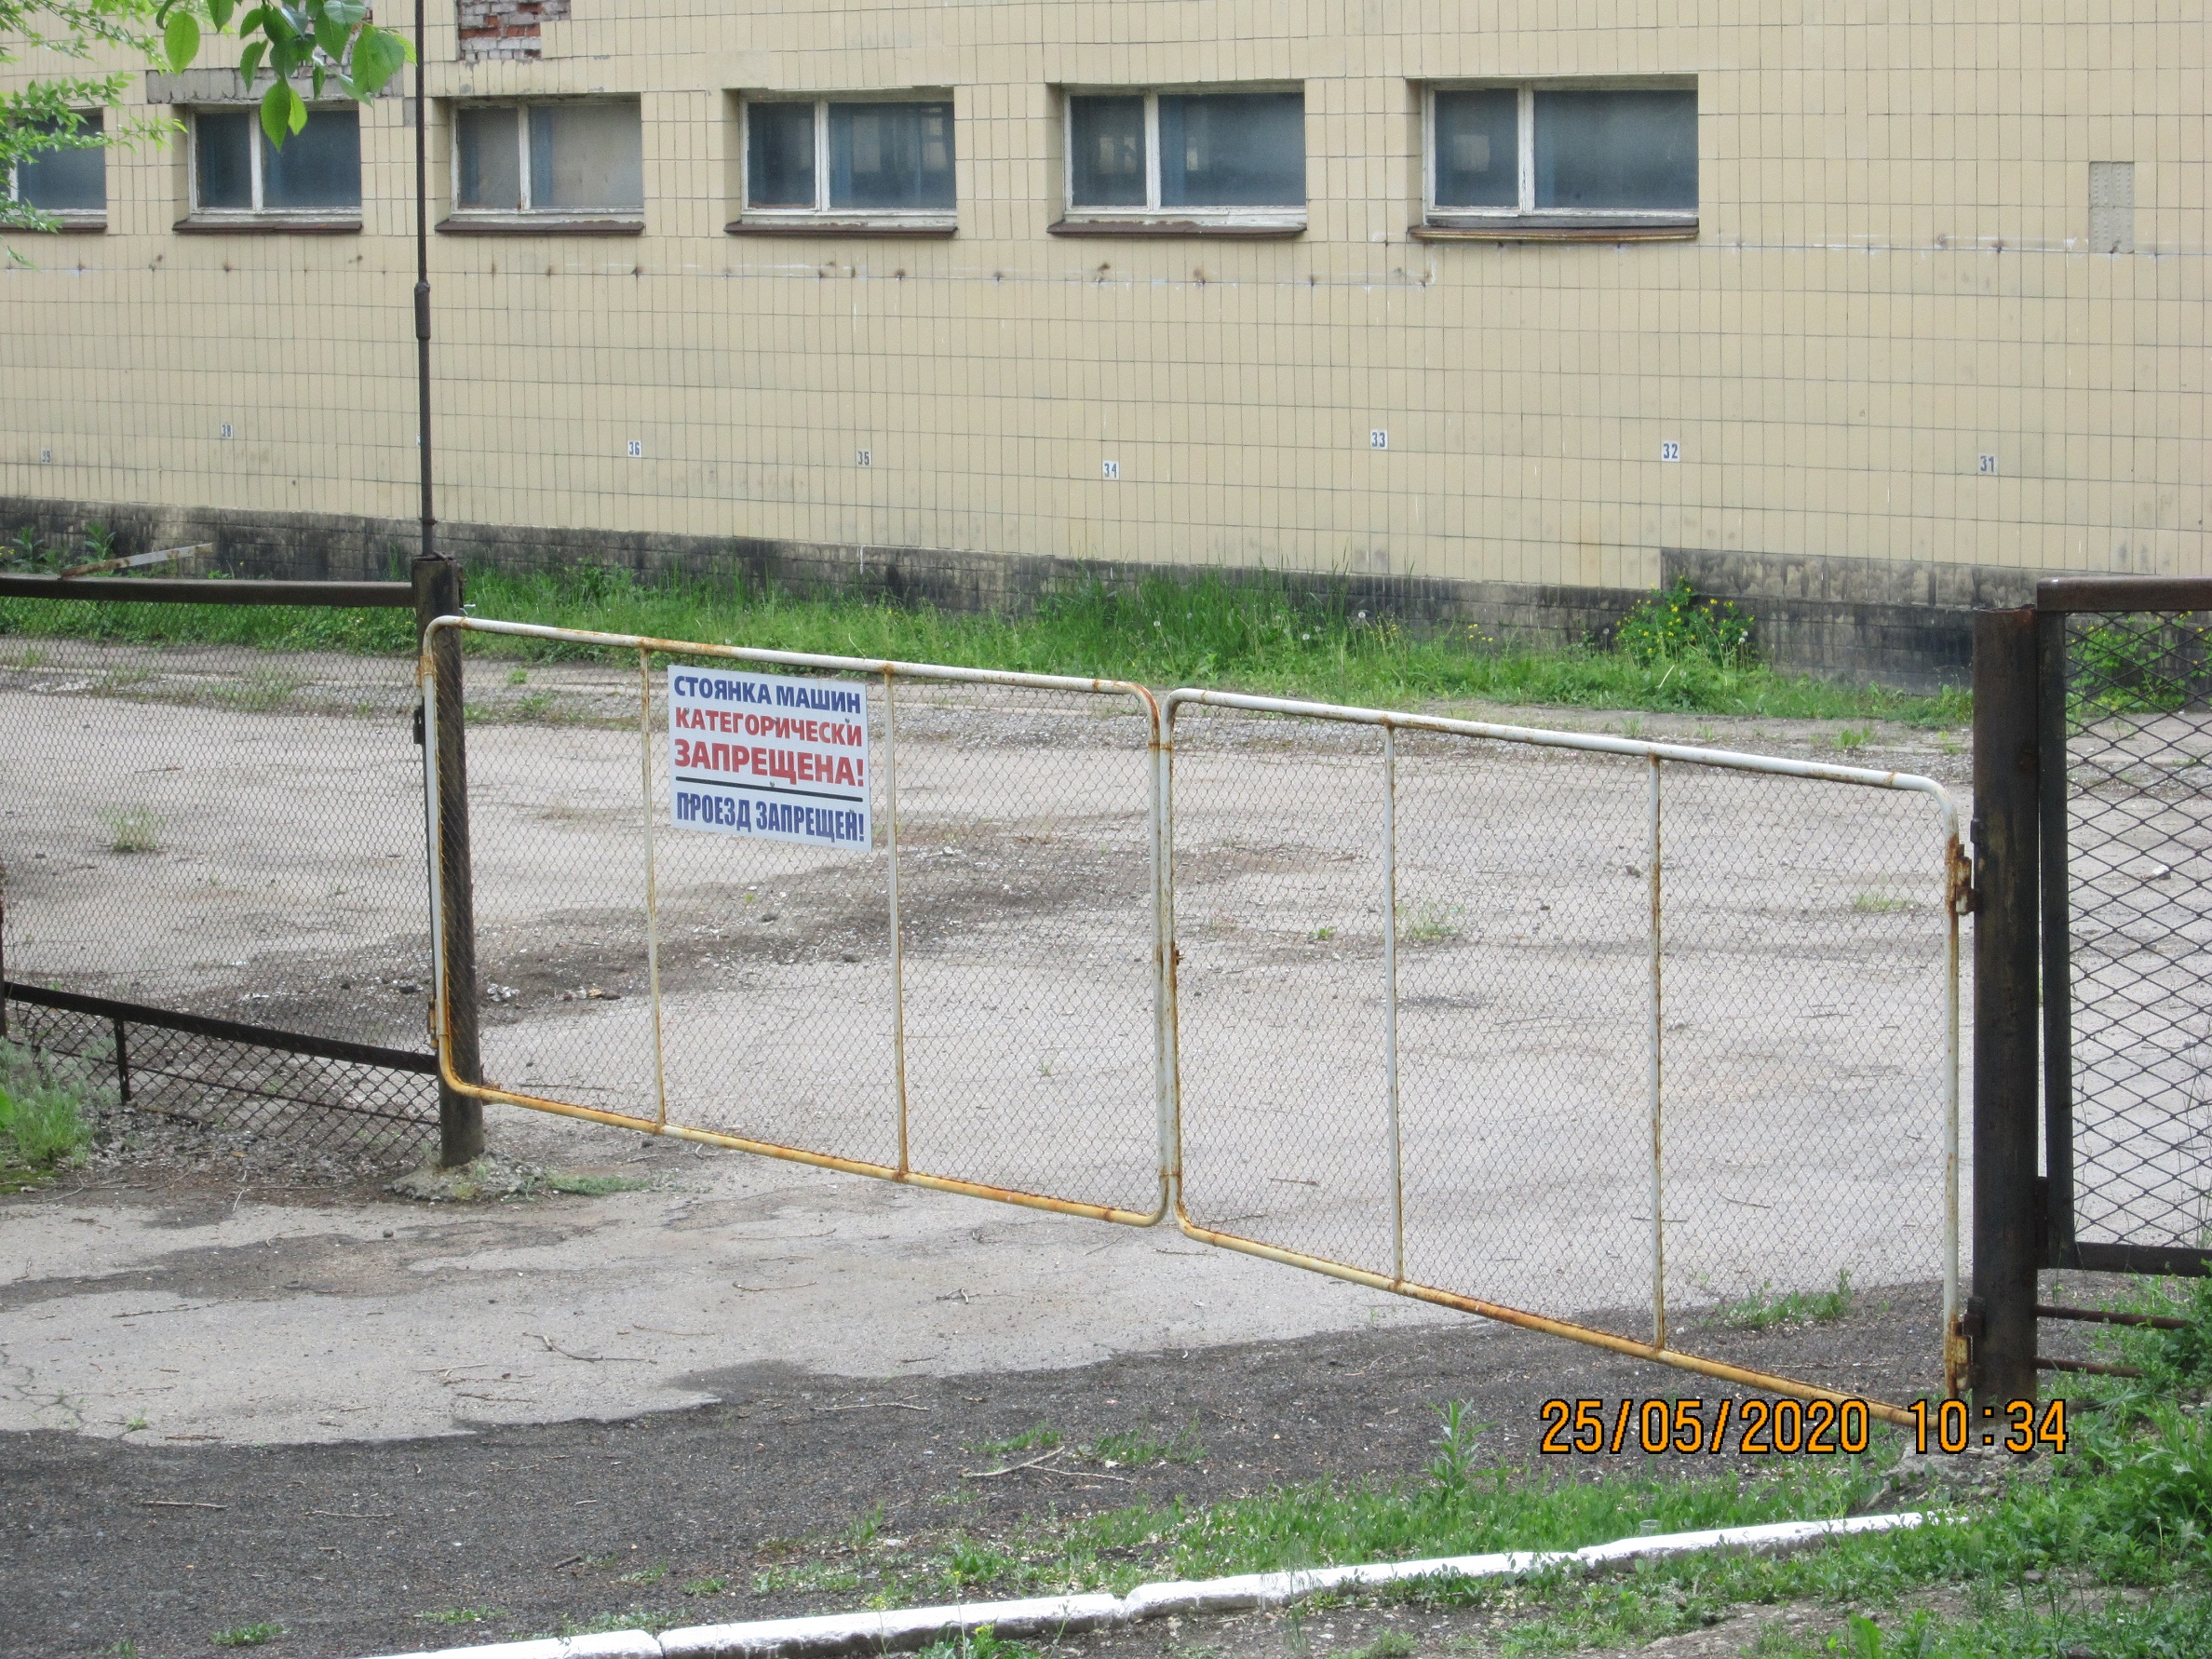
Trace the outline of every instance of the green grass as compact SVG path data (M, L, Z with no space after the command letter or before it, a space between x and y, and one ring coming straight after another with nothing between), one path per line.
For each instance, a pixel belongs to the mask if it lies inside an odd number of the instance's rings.
M0 1192L17 1191L82 1161L91 1138L89 1116L107 1092L94 1081L89 1064L34 1050L0 1038Z
M1148 1429L1106 1435L1087 1449L1087 1455L1111 1466L1144 1467L1161 1462L1183 1465L1201 1463L1207 1454L1194 1420L1166 1440L1158 1438Z
M210 1639L216 1646L230 1648L242 1648L263 1645L285 1634L284 1627L275 1623L262 1622L235 1627L214 1633Z
M1282 582L1155 576L1128 587L1085 582L1052 597L1028 618L968 615L849 599L804 600L724 579L637 583L627 573L584 566L552 574L483 569L468 575L468 602L484 617L826 654L1127 679L1159 688L1191 683L1376 706L1457 700L1955 726L1968 718L1964 691L1923 696L1781 674L1737 652L1708 653L1695 641L1677 651L1533 650L1497 642L1469 627L1423 635L1362 614L1341 595L1294 593ZM0 636L225 643L276 650L411 651L410 613L0 600ZM471 650L515 663L589 655L585 647L479 639ZM279 706L293 688L278 676L263 676L237 692L253 706Z
M1733 1329L1757 1330L1818 1323L1831 1323L1850 1315L1855 1299L1847 1271L1841 1271L1833 1290L1819 1292L1793 1291L1776 1294L1769 1282L1735 1300L1722 1302L1717 1312L1721 1323Z
M136 854L156 851L167 823L162 816L149 808L138 806L109 813L101 821L109 832L110 850L119 854Z
M568 1194L596 1196L647 1189L652 1184L647 1178L614 1175L599 1175L552 1172L546 1177L546 1185L555 1192Z
M1048 1425L1038 1424L1013 1436L982 1443L975 1449L985 1455L1001 1456L1033 1450L1047 1450L1061 1445L1061 1435Z

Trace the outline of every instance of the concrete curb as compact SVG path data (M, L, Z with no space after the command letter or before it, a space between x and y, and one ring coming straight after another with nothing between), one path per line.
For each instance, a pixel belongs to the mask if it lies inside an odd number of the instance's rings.
M833 1655L912 1651L945 1637L991 1626L999 1637L1050 1637L1168 1616L1236 1612L1277 1606L1313 1594L1439 1576L1479 1579L1515 1576L1551 1568L1582 1568L1714 1549L1785 1550L1830 1537L1918 1527L1926 1519L1919 1511L1628 1538L1570 1552L1517 1552L1347 1566L1140 1585L1125 1598L1095 1594L706 1625L653 1634L638 1631L510 1642L384 1657L387 1659L822 1659Z

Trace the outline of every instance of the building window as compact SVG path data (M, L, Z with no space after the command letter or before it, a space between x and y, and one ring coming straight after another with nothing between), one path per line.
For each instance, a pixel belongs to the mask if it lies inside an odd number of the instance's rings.
M311 109L303 130L290 135L280 149L266 138L254 107L196 110L192 115L192 216L186 227L228 228L263 223L276 228L358 229L360 222L361 192L358 115L354 108Z
M728 229L819 231L824 229L951 231L956 223L953 104L943 94L860 100L749 98L743 103L743 216Z
M1065 233L1150 225L1164 229L1296 233L1307 223L1302 89L1073 92L1066 98L1066 219L1053 229Z
M16 164L12 178L5 180L8 198L59 221L61 229L104 229L106 209L105 148L72 145L35 150ZM102 112L78 113L74 118L74 136L96 137L104 131Z
M519 103L473 103L457 106L454 118L454 213L440 229L544 229L559 224L569 228L635 232L642 229L643 202L641 112L637 100L564 100Z
M1529 232L1694 234L1697 209L1697 111L1693 86L1526 84L1434 88L1427 97L1427 227L1482 235L1512 235Z

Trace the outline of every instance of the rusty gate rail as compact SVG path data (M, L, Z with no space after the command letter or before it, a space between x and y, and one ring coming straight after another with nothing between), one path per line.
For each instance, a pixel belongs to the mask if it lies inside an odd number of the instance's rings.
M1620 737L1556 732L1392 711L1184 688L1162 698L1167 741L1164 843L1170 866L1163 889L1166 935L1177 938L1174 882L1176 721L1184 709L1202 708L1379 730L1382 785L1378 804L1383 1062L1382 1113L1386 1141L1390 1271L1357 1265L1205 1224L1190 1215L1180 1180L1176 1182L1175 1213L1181 1232L1203 1242L1714 1377L1806 1398L1842 1398L1834 1391L1681 1351L1670 1343L1666 1299L1666 1230L1661 1133L1665 1100L1661 980L1665 906L1661 807L1664 768L1680 766L1911 793L1928 798L1939 815L1946 852L1939 878L1946 919L1943 972L1943 1359L1947 1391L1957 1394L1964 1357L1959 1334L1960 1142L1960 920L1969 891L1957 805L1941 785L1926 776ZM1405 1269L1405 1168L1399 1121L1397 787L1399 738L1410 733L1643 760L1648 769L1646 870L1651 923L1645 1019L1646 1086L1652 1139L1650 1165L1652 1338L1646 1342L1410 1279ZM1174 1099L1179 1146L1184 1130L1180 1051ZM1901 1423L1912 1421L1903 1408L1877 1405L1876 1413Z
M644 793L645 933L652 1024L654 1112L651 1115L606 1109L492 1082L471 1082L453 1064L454 1024L444 959L447 873L441 857L431 860L432 936L440 945L432 994L440 1075L449 1087L479 1101L501 1103L763 1155L846 1173L1138 1227L1154 1225L1167 1215L1173 1191L1170 1068L1159 1043L1171 1025L1158 894L1165 866L1159 803L1160 720L1157 701L1148 688L1129 682L770 650L446 615L425 627L421 663L429 846L441 849L438 720L432 652L439 638L454 635L502 636L635 653L640 673L639 729ZM911 682L1001 687L1126 698L1141 716L1146 731L1144 787L1130 809L1142 811L1148 826L1153 1016L1145 1045L1152 1052L1152 1142L1157 1153L1158 1199L1148 1210L985 1182L917 1167L909 1155L909 1118L899 882L897 744L889 701L896 686ZM871 1160L685 1123L670 1117L664 1067L660 919L655 873L651 660L655 655L868 677L881 684L886 700L882 778L884 847L887 854L896 1160Z

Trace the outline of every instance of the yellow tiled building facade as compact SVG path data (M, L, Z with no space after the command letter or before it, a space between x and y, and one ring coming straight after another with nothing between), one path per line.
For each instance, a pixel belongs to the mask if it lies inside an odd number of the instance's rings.
M2204 572L2206 21L2202 6L1951 0L1357 0L1266 5L1158 0L627 7L588 0L430 0L428 87L439 513L460 543L567 558L803 547L820 574L908 561L916 573L1063 560L1327 573L1436 595L1640 589L1679 566L1712 588L1834 604L1954 605L2046 571ZM309 174L347 155L250 156L234 74L204 70L146 85L182 134L108 157L98 222L14 241L34 266L0 275L0 507L51 519L128 507L374 542L414 514L412 101L387 95L358 115L357 208Z

